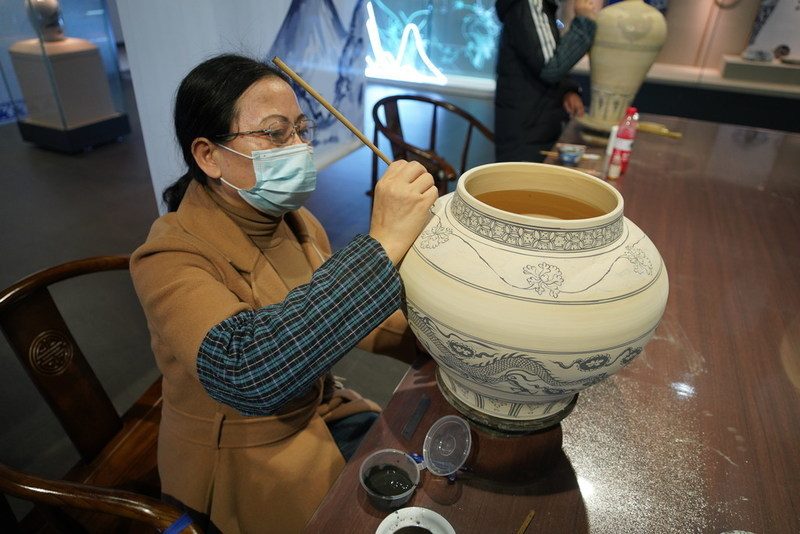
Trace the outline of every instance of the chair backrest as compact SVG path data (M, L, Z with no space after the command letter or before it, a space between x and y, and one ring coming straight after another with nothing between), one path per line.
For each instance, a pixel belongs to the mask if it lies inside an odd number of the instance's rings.
M373 107L372 113L375 126L373 138L373 143L377 145L379 141L379 133L388 139L392 149L393 159L403 159L420 162L432 174L441 195L447 192L447 181L456 180L465 169L473 135L473 131L477 129L489 141L494 142L494 133L473 115L452 103L419 95L393 95L379 100ZM431 116L426 148L411 143L404 134L399 105L403 101L420 103L429 106ZM446 120L439 117L444 113L448 113L463 120L466 125L466 132L460 147L460 164L457 168L435 150L439 137L439 125ZM372 191L377 181L378 157L373 153ZM414 117L415 121L420 118L419 110L415 108ZM459 144L451 137L447 137L448 143Z
M20 281L0 292L0 327L23 367L60 422L84 461L90 462L122 427L122 421L112 402L72 336L48 289L50 285L76 276L105 271L128 269L129 260L128 256L105 256L74 261L43 270Z
M61 530L117 531L119 518L144 522L161 529L170 525L182 515L177 509L158 502L160 487L157 471L156 447L161 404L161 382L159 377L121 417L78 345L51 295L50 288L53 284L79 276L108 271L129 270L129 256L103 256L74 261L49 268L27 277L0 292L0 328L32 381L59 421L82 460L64 475L63 480L41 478L0 464L0 492L33 502L37 507L19 523L23 529L46 522ZM4 498L0 497L0 527L14 519Z

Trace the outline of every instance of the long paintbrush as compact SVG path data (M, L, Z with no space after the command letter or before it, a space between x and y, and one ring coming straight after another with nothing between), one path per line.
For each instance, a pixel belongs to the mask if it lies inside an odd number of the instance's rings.
M392 161L384 154L359 130L332 105L295 72L282 61L279 57L275 56L272 60L273 63L304 89L330 112L360 140L388 165Z

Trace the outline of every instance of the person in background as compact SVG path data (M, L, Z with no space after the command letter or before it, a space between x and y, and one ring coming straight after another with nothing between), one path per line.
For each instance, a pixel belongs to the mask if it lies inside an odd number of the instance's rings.
M556 21L557 4L555 0L498 0L495 7L502 26L496 70L497 76L495 100L495 143L496 161L541 161L545 158L540 152L551 148L560 135L563 122L570 116L582 116L584 109L578 85L567 76L569 71L591 46L596 30L595 16L599 8L599 0L575 0L575 17L566 33L560 37Z
M295 94L282 73L269 65L238 55L220 55L199 64L181 81L174 107L175 130L188 172L162 194L170 212L155 221L147 239L131 256L131 274L151 331L153 351L163 376L163 404L158 449L158 462L164 500L183 508L208 532L300 532L374 418L377 405L331 383L330 367L357 344L369 351L406 356L414 355L414 339L400 310L404 292L396 267L429 219L429 210L438 196L431 177L419 163L393 161L377 185L369 234L356 236L347 246L333 255L324 229L302 205L314 189L317 180L310 146L314 124L301 113Z

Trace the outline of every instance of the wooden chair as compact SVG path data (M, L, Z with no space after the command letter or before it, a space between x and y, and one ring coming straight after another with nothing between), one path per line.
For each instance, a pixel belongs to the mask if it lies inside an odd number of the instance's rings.
M418 95L393 95L380 100L374 105L372 113L375 124L373 142L377 147L380 133L388 139L391 145L393 158L420 162L433 176L440 196L447 193L447 182L456 179L464 172L472 139L473 130L477 130L491 142L494 142L494 133L470 113L448 102ZM422 148L409 142L404 135L398 104L403 101L416 102L430 105L431 116L428 148ZM467 129L461 149L460 165L458 170L440 154L436 151L438 128L440 123L439 110L454 115L444 120L455 118L465 121ZM373 153L372 168L371 194L378 180L378 157ZM420 118L420 113L414 111L415 119ZM381 118L380 110L383 110L384 119ZM448 142L454 142L449 137Z
M122 417L118 414L106 392L75 341L50 294L49 286L72 277L113 270L128 270L129 256L103 256L74 261L43 270L14 284L0 293L0 327L27 373L59 421L82 459L59 481L30 475L0 464L0 492L33 502L34 510L17 523L6 499L0 497L0 530L86 532L130 532L164 530L184 515L178 510L159 501L160 491L156 460L157 435L161 411L161 379L154 382ZM191 524L188 531L198 532Z

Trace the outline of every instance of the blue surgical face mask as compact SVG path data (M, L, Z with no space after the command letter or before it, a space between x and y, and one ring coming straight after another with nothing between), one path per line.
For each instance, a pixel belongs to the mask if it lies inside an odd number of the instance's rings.
M249 189L238 188L221 178L224 183L237 190L240 196L249 204L261 212L275 216L280 216L290 211L299 209L309 197L316 187L316 170L314 164L312 147L307 144L297 144L273 149L255 151L249 156L223 145L217 145L234 153L252 160L256 179L255 185Z

